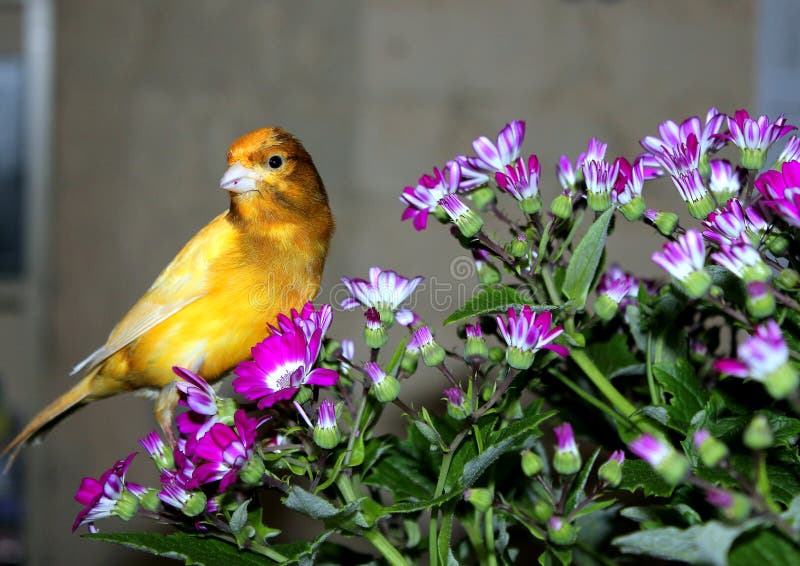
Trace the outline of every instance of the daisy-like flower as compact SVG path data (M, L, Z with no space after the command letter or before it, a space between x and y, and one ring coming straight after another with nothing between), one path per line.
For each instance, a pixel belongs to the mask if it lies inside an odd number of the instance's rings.
M630 304L635 304L638 293L639 282L635 277L627 273L618 265L614 264L602 275L597 287L598 298L595 304L595 311L604 320L610 320L617 311L620 306L624 307Z
M798 377L797 373L789 362L789 349L786 342L783 338L779 325L773 320L769 320L764 324L758 326L752 335L737 347L737 359L721 359L716 361L714 366L718 371L742 378L748 377L763 383L768 392L774 397L779 399L788 396L798 386Z
M729 134L720 134L721 137L729 140L739 148L741 164L744 168L754 170L762 168L766 161L767 152L773 143L797 127L787 124L785 117L781 115L773 122L764 114L755 119L751 118L748 112L742 109L736 111L733 117L728 117Z
M572 163L566 155L561 156L556 167L556 174L562 189L571 193L574 189L578 181L582 180L581 166L585 157L585 153L581 153L574 168Z
M648 463L667 481L673 485L679 483L685 475L688 468L688 461L670 445L648 434L643 434L629 444L629 448L634 454Z
M645 177L644 170L644 163L643 159L637 159L632 165L624 158L619 158L617 162L619 169L619 173L611 195L613 200L628 221L638 220L644 213L646 207L642 196L643 185Z
M322 331L318 327L309 339L301 330L292 333L274 334L254 346L251 351L254 360L241 362L234 371L237 377L233 380L233 387L236 392L251 400L258 401L258 409L270 407L275 403L292 398L301 385L331 386L337 382L339 377L335 371L327 368L313 368L321 348Z
M402 215L401 220L412 219L413 226L418 232L426 228L428 215L436 210L440 199L448 194L452 194L459 190L461 182L461 167L457 161L451 161L446 164L444 171L434 168L433 175L423 175L418 181L417 185L413 187L409 186L405 187L400 199L407 206Z
M755 182L756 187L763 197L763 204L780 217L794 227L800 227L800 162L796 161L783 163L780 171L770 170L765 172L758 177Z
M221 493L240 476L245 483L255 483L262 478L264 468L263 461L255 452L254 448L259 420L247 417L244 410L240 409L234 414L234 428L220 423L215 424L205 436L198 441L196 455L200 463L194 470L190 486L194 487L220 480L219 491Z
M706 429L699 429L694 434L692 438L694 446L698 453L704 465L711 467L715 466L728 455L729 451L725 444L712 436L710 432Z
M734 168L728 160L716 159L709 162L710 172L709 183L708 187L717 202L721 205L723 205L730 200L737 197L743 185L746 173L746 170L739 167Z
M717 135L725 119L725 115L721 113L712 106L707 113L704 126L696 115L684 120L680 125L669 119L658 126L660 137L648 136L639 142L645 150L653 154L661 153L665 150L677 147L681 144L686 143L690 135L694 135L697 140L701 155L716 153L726 142Z
M496 316L498 331L507 344L506 359L510 366L522 370L529 368L532 364L536 352L541 349L547 349L555 352L561 356L567 356L568 350L563 346L550 343L563 333L563 328L558 326L551 328L552 316L548 310L536 315L529 306L525 305L517 312L512 308L508 309L506 317Z
M703 296L711 285L711 277L704 269L706 255L705 244L699 231L691 229L674 241L664 244L663 251L653 253L651 257L653 261L679 282L686 293L693 298L698 298Z
M417 313L410 309L403 308L398 310L395 315L395 321L402 326L410 328L414 327L420 323L421 319Z
M168 469L173 469L175 464L172 450L168 448L160 436L156 431L152 431L138 442L147 451L151 458L157 466L159 470Z
M659 151L655 151L651 153L652 156L664 170L667 173L674 177L679 177L699 168L701 155L700 145L696 136L692 132L685 140L675 145L663 145Z
M380 403L387 403L393 401L397 398L400 390L400 384L394 376L386 374L384 370L377 363L371 362L366 362L364 366L365 371L372 384L370 392Z
M72 528L73 532L82 525L88 524L90 532L98 532L93 522L98 519L112 516L116 516L129 521L135 514L138 507L138 498L145 494L146 489L134 483L125 481L125 475L130 464L136 453L134 452L124 459L119 461L110 469L105 472L97 479L87 477L83 479L74 499L85 507L77 515Z
M705 219L715 206L714 200L705 185L698 169L695 169L686 174L676 177L672 177L673 182L692 216L701 220Z
M573 474L580 470L581 464L581 457L574 436L573 430L570 423L566 422L561 425L554 427L553 431L556 437L557 443L553 461L554 469L559 473L565 475Z
M602 160L590 160L587 158L583 165L583 173L587 194L587 202L592 210L599 212L606 210L611 206L611 194L616 184L620 168L618 159L612 165Z
M459 156L455 159L461 166L462 177L460 186L461 190L470 190L488 183L495 172L501 171L519 157L525 134L525 121L516 120L509 123L499 132L496 144L483 135L475 140L471 144L477 156Z
M429 367L434 367L443 362L446 356L446 352L434 339L431 331L428 326L421 326L415 330L409 343L407 349L413 353L421 354L424 364Z
M470 401L460 388L456 387L452 387L443 391L443 398L447 404L447 412L450 417L456 420L463 420L468 416L471 411Z
M717 263L747 283L755 281L768 282L771 278L772 272L759 253L748 241L740 240L730 244L720 243L720 251L709 256Z
M291 310L290 317L282 313L277 316L277 325L268 325L273 334L282 334L288 332L295 332L298 328L302 330L306 337L310 339L316 329L320 329L323 335L327 332L332 322L332 309L330 305L326 304L321 305L317 310L312 303L307 302L299 312L295 309Z
M472 238L480 231L483 225L483 220L473 211L455 194L447 194L439 200L439 204L453 223L465 238Z
M541 168L537 155L531 154L526 162L523 158L518 159L515 163L507 166L505 172L499 171L495 173L495 180L500 188L511 195L517 200L519 208L527 214L537 214L542 206L542 200L539 191L539 184Z
M403 302L407 300L424 278L420 276L410 279L406 278L391 270L384 271L379 267L372 267L369 271L368 280L344 277L340 279L352 296L348 297L341 302L343 310L351 310L361 305L366 308L373 307L379 312L382 322L389 327L393 322L395 313Z
M750 223L747 218L739 200L734 198L727 202L725 206L718 210L710 213L707 218L703 223L707 229L703 231L703 235L706 239L719 245L724 244L730 244L750 237Z

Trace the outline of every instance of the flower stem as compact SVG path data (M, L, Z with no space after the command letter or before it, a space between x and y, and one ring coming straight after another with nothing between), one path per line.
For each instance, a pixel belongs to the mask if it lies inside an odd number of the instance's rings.
M465 427L452 441L447 452L443 456L434 497L436 499L443 494L447 477L454 453L460 445L463 439L470 429ZM429 529L429 560L430 566L436 566L438 558L438 523L437 510L432 508Z
M611 403L613 407L640 429L644 432L660 435L661 431L655 426L643 415L636 415L637 409L617 390L603 373L597 367L583 350L577 348L573 348L569 350L569 355L572 359L581 369L589 379Z

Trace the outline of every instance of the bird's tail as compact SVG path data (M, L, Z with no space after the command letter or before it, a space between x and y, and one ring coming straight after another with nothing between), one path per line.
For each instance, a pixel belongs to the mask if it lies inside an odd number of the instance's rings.
M7 458L3 471L8 471L22 448L45 432L87 401L92 392L92 383L97 373L97 369L90 372L73 387L38 413L16 437L3 449L2 456Z

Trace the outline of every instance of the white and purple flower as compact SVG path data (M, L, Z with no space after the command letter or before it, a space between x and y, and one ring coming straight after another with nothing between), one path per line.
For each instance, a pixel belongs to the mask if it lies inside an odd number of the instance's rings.
M581 464L581 456L575 441L573 430L570 423L566 422L561 425L554 427L553 431L556 437L557 444L554 455L553 464L556 471L561 474L567 475L576 473L580 470Z
M716 108L712 107L707 112L705 124L701 126L701 121L696 115L684 120L680 125L669 119L658 126L660 137L648 136L639 142L649 153L654 154L662 153L666 150L670 150L686 143L690 135L694 135L697 140L700 153L704 155L714 153L723 147L726 142L717 135L725 119L725 114L720 113Z
M629 448L635 455L644 460L658 472L672 485L679 483L685 475L688 469L688 461L670 445L663 441L649 434L643 434L629 444Z
M721 205L738 196L739 192L743 186L747 171L739 167L734 168L729 161L722 159L714 159L709 162L710 172L708 187L717 202Z
M691 229L675 241L664 244L663 251L653 253L651 257L653 261L673 277L691 297L696 298L703 296L711 285L711 277L704 269L706 254L704 241L699 231Z
M366 308L373 307L380 313L381 319L388 327L394 320L395 313L403 302L407 300L424 278L420 276L409 279L391 270L384 271L378 266L370 268L368 280L342 277L341 281L352 295L342 300L341 305L344 310L351 310L361 305Z
M507 166L505 172L499 171L495 173L495 180L500 188L511 195L517 200L519 208L527 214L535 214L542 208L542 201L539 191L539 184L541 168L537 155L531 154L526 162L523 158L519 158L516 162Z
M502 172L506 166L515 161L519 156L525 133L525 121L516 120L509 123L499 132L496 144L483 135L475 140L471 144L477 156L459 156L455 159L461 167L462 175L460 189L465 191L473 189L487 184L496 172Z
M116 516L128 520L132 518L138 508L138 498L145 494L146 489L134 483L125 481L125 476L128 468L136 453L134 452L124 459L117 462L113 467L102 474L99 479L84 477L74 499L85 507L77 515L72 528L73 532L82 525L88 524L90 532L98 532L93 522L98 519L112 516Z
M444 171L434 167L433 175L423 175L414 187L406 186L400 199L407 206L402 215L401 220L412 219L413 226L418 232L426 228L428 215L436 209L440 199L449 194L453 194L458 191L461 183L461 167L457 161L449 161L446 165Z
M741 164L744 168L753 170L762 168L765 164L767 152L773 143L797 127L788 124L784 116L780 115L773 123L766 115L762 115L755 119L751 118L748 112L742 109L736 111L733 117L728 117L729 134L720 134L720 137L729 140L740 149L741 157Z
M710 254L711 259L747 283L755 281L766 282L771 279L772 273L769 267L763 260L759 252L751 245L749 240L739 240L730 244L720 243L720 252Z
M561 356L567 356L568 350L563 346L550 343L563 333L563 328L558 326L551 328L552 316L548 310L536 315L528 305L524 305L518 312L512 308L508 309L506 316L496 316L498 331L508 346L506 353L506 358L510 366L522 370L531 367L536 352L541 349L547 349L553 351Z
M783 163L781 171L771 170L765 172L758 177L755 182L756 187L763 197L763 204L785 221L795 227L800 227L800 162L796 161Z
M455 194L448 194L441 198L438 203L447 215L451 221L458 229L465 238L472 238L480 231L483 225L483 220L474 212Z
M203 438L199 440L196 449L196 456L199 462L192 475L190 486L194 487L220 480L218 492L224 492L228 486L236 480L240 472L251 462L261 461L254 449L256 437L256 432L260 422L256 419L247 417L244 409L239 409L234 416L234 428L217 422ZM261 465L263 470L263 461Z

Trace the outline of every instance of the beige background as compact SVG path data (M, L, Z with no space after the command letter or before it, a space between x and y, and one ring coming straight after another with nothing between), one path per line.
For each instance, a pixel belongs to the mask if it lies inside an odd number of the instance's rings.
M704 113L710 104L728 112L752 103L754 4L744 0L484 2L480 0L379 2L185 0L179 1L66 0L57 3L57 80L55 107L52 255L47 341L38 350L20 342L20 329L2 325L2 369L9 399L25 417L69 385L68 368L105 340L106 333L180 247L200 227L226 205L227 195L217 188L227 146L237 136L263 125L281 124L304 140L327 184L338 225L325 277L326 292L344 275L362 275L375 263L408 274L434 275L442 286L453 282L449 259L461 252L437 224L421 235L400 220L399 193L422 173L467 149L476 134L493 135L508 120L519 117L529 122L525 151L538 153L544 165L543 193L548 200L555 192L554 164L561 152L576 157L592 134L608 141L611 155L636 155L638 138L653 132L660 121ZM154 427L150 402L123 396L83 409L26 455L29 482L31 564L133 564L142 559L138 554L71 536L69 529L78 507L71 498L82 476L102 472L117 458L137 449L136 439ZM612 259L631 261L646 273L657 273L647 259L659 241L642 228L621 225L613 240ZM32 355L44 356L46 375L29 375L21 361ZM675 202L672 188L644 195L652 208ZM361 326L356 315L341 315L333 329L339 336ZM132 465L132 478L151 478L149 467L142 457ZM436 376L417 380L430 395L445 387ZM41 399L32 399L23 383L40 383ZM101 528L128 527L108 521Z

